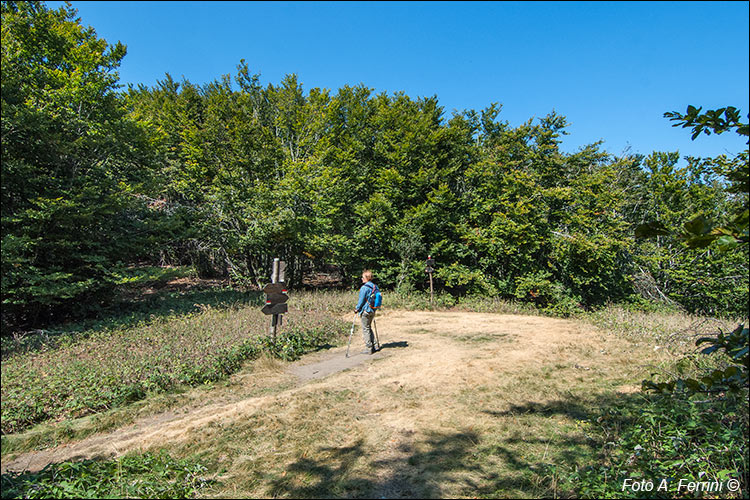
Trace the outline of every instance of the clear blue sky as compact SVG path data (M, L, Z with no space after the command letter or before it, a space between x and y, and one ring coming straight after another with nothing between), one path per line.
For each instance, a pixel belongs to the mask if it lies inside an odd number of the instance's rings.
M279 84L285 74L296 73L306 92L315 87L332 89L363 83L377 93L403 91L412 98L436 95L448 118L453 110L482 109L494 101L504 105L500 118L516 126L533 117L541 117L553 110L566 116L570 125L562 146L568 153L603 138L606 151L620 155L628 145L632 152L678 151L683 155L709 156L740 151L746 143L735 134L703 136L691 142L689 130L673 128L662 113L673 110L684 112L689 103L709 109L731 105L741 109L744 121L749 110L748 2L180 2L115 2L72 1L82 20L110 43L121 41L129 48L120 70L121 83L153 85L167 73L200 85L228 73L234 75L239 60L244 58L263 84ZM63 2L46 2L53 9Z

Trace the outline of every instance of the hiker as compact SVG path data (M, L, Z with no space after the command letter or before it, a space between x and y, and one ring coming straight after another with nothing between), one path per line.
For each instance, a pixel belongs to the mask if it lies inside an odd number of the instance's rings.
M369 296L375 292L376 287L372 280L372 272L369 270L364 270L361 277L363 284L360 289L358 303L355 309L356 314L361 314L361 320L363 336L367 349L364 353L374 354L376 351L374 339L374 334L372 328L372 324L375 314L375 310L370 306Z

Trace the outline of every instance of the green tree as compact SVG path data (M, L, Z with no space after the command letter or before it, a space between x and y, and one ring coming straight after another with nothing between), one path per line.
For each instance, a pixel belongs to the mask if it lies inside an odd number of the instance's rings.
M702 160L690 159L691 164L712 168L714 172L725 176L727 192L733 195L733 209L715 218L702 213L683 224L682 228L678 233L656 220L638 226L637 233L640 237L652 237L669 236L675 232L687 247L700 249L715 246L718 251L714 257L708 259L708 265L719 259L726 253L738 257L746 265L748 256L748 209L750 202L748 152L747 148L730 159L724 156ZM746 408L750 369L750 336L747 326L739 325L734 331L727 333L719 332L716 336L699 338L695 345L709 344L701 352L708 355L717 354L723 355L718 367L701 377L681 379L658 383L644 380L643 387L647 389L668 392L678 391L720 393L727 391L742 394L741 402ZM700 114L701 109L689 105L686 113L669 112L664 115L677 123L673 126L692 127L694 141L702 132L709 136L711 131L718 134L732 130L743 136L748 137L748 124L740 122L738 109L732 107L710 110ZM739 282L739 286L744 292L738 313L746 317L748 309L748 272L745 266L743 274L731 277Z
M72 6L51 10L39 2L2 2L2 295L4 324L29 324L56 310L100 303L112 287L123 279L123 263L142 256L148 241L147 222L153 215L143 194L151 188L148 166L153 159L146 132L128 118L117 92L117 69L127 50L123 44L108 45L92 28L82 26Z
M724 155L713 158L687 158L688 166L676 170L677 154L653 156L647 186L652 195L647 208L643 213L644 222L637 227L636 236L653 236L651 240L641 245L645 266L666 294L691 311L746 315L748 308L748 152L746 149L730 158ZM686 113L670 112L664 115L677 122L674 126L692 127L694 139L703 133L732 131L747 137L747 125L739 121L739 112L732 107L700 113L701 108L689 106Z

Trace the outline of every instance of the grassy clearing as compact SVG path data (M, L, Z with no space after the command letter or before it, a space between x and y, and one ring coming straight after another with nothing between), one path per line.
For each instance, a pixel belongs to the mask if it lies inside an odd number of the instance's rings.
M166 455L206 468L201 476L217 479L184 495L216 498L449 497L517 498L623 496L618 490L624 476L652 471L682 477L700 474L727 477L746 470L747 412L716 418L731 412L719 405L686 405L645 395L636 388L655 370L665 374L698 369L694 361L679 361L663 352L672 345L676 352L690 348L691 328L698 324L709 330L729 324L671 313L643 313L615 307L580 318L581 329L597 324L603 334L591 334L591 342L552 342L544 356L501 369L495 360L528 341L511 334L480 330L436 334L429 325L404 328L410 344L442 340L459 349L479 349L467 366L444 364L450 385L431 387L417 369L412 379L398 373L386 358L372 360L371 368L298 387L283 376L285 364L277 358L263 356L243 365L234 377L186 390L183 383L128 405L66 423L41 426L17 436L3 436L3 456L38 446L46 446L123 425L139 415L200 406L207 400L240 401L258 396L270 398L267 403L229 419L218 419L201 428L190 439L169 444ZM343 326L343 340L350 325L336 320L352 310L355 292L293 293L289 309L302 318L321 312L333 324ZM230 325L252 313L239 305L223 316L214 308L180 318L200 326ZM478 299L480 309L514 314L516 305ZM168 333L170 321L160 320L140 327L138 336L160 325ZM413 310L430 308L423 296L405 304ZM13 355L9 359L58 351L59 347ZM388 294L388 310L401 305L397 294ZM636 445L644 449L639 462L630 460ZM98 338L95 333L79 337L78 343ZM291 354L311 347L289 345ZM680 425L689 420L696 423L691 430ZM232 329L218 326L225 336ZM402 358L400 369L411 365ZM468 308L467 301L453 310ZM678 441L685 446L668 448Z
M596 460L597 447L581 433L580 422L595 415L600 406L636 396L614 393L612 388L623 381L615 377L584 377L571 365L562 370L550 370L545 366L525 369L512 378L507 372L483 373L481 386L470 378L471 368L461 369L454 384L436 392L398 378L398 382L367 378L359 386L345 385L343 378L296 393L280 395L272 404L228 426L217 426L204 436L174 449L174 454L199 457L213 468L227 467L218 484L203 493L209 497L227 498L252 497L308 498L405 496L412 498L456 497L471 496L509 498L551 496L561 493L546 468L549 464ZM612 373L626 369L633 361L625 355L610 363ZM373 366L375 372L389 369Z

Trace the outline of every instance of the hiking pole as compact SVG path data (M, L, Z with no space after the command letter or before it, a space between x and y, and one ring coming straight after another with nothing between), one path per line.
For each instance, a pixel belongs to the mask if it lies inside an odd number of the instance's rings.
M373 329L375 334L375 338L377 345L377 350L379 351L381 348L380 342L379 341L376 323L375 319L373 317Z
M346 357L348 358L349 349L351 342L352 336L354 332L357 314L355 312L350 332L347 349L345 358Z

